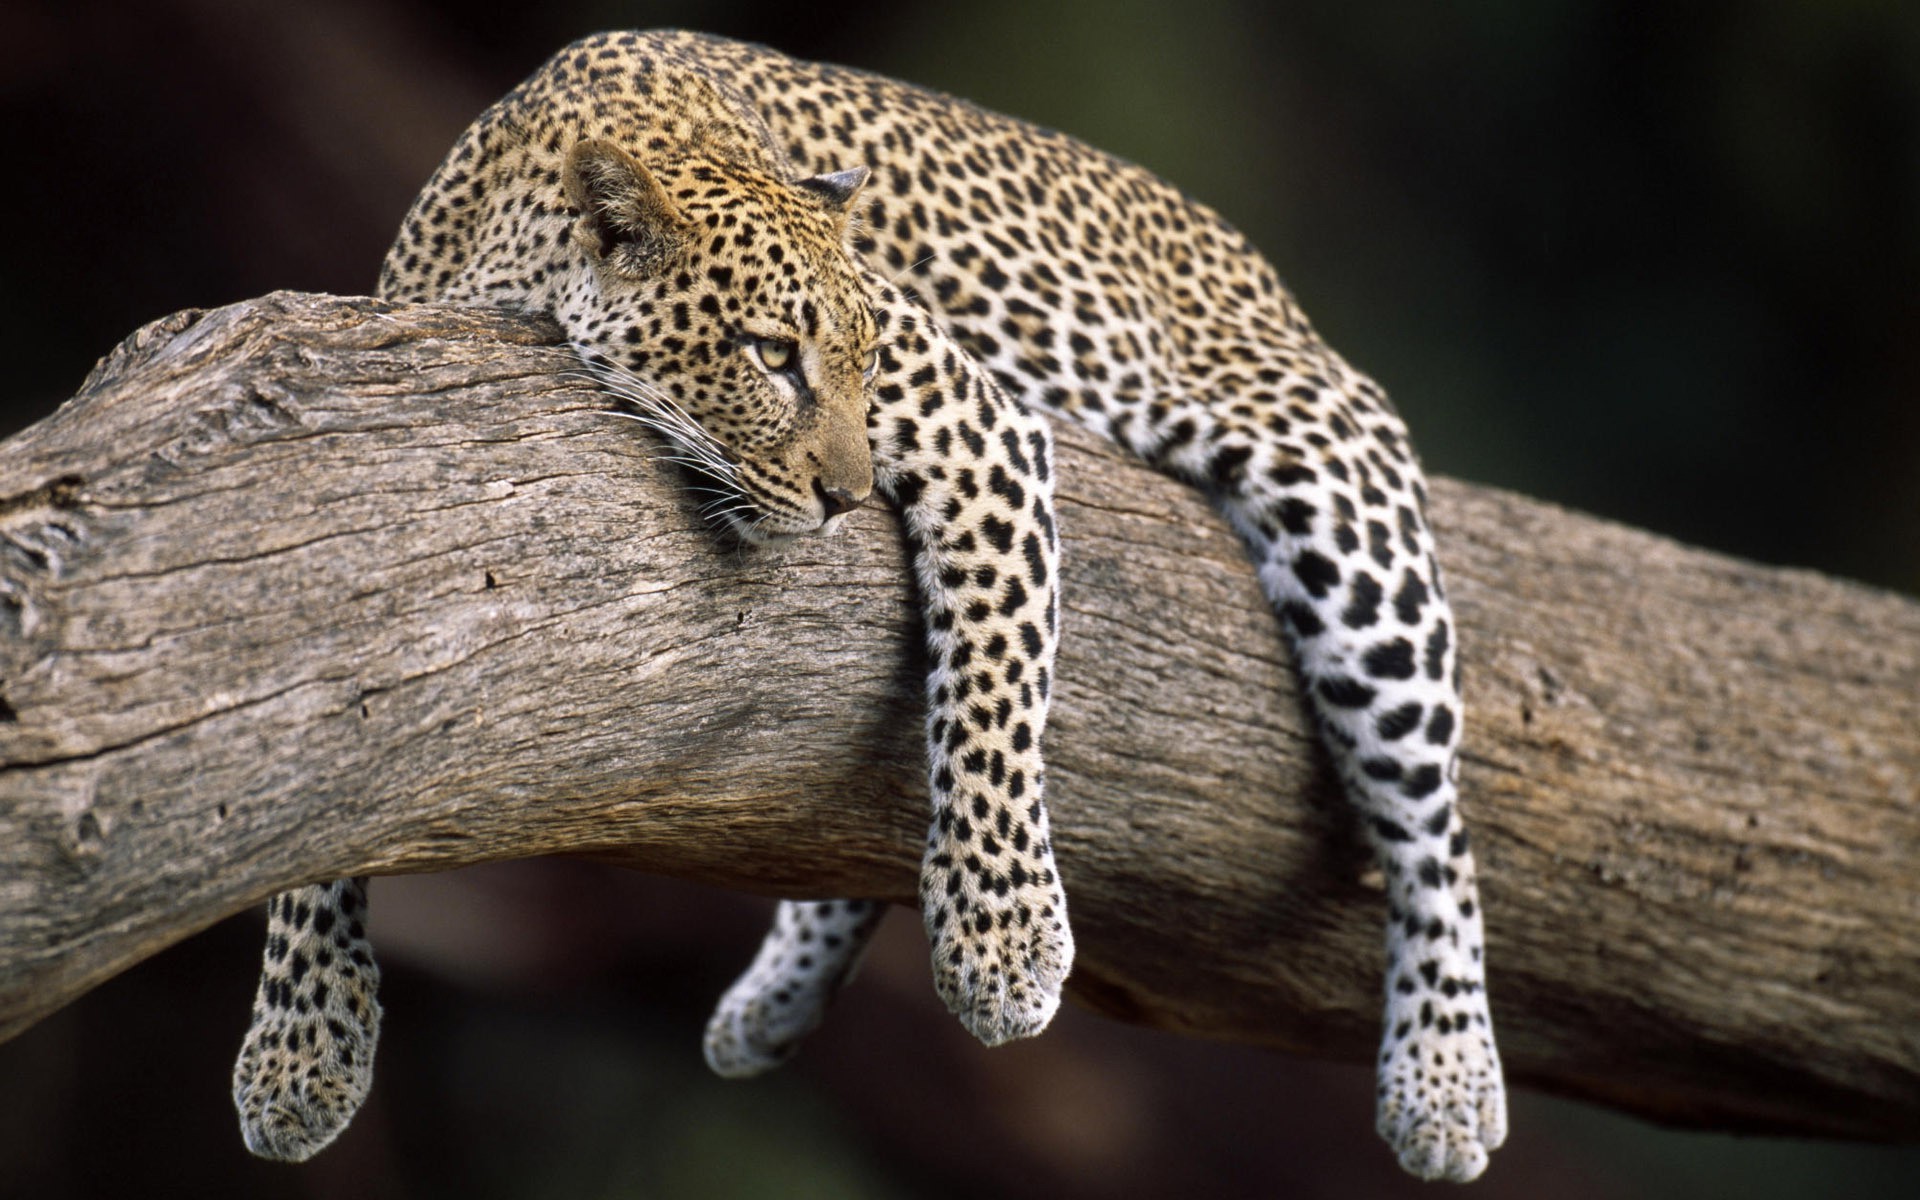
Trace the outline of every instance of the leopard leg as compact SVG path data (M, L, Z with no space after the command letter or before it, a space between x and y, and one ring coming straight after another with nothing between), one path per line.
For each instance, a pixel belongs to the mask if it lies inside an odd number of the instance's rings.
M381 1014L376 994L380 974L365 934L366 900L364 877L293 889L269 899L266 949L251 1021L233 1072L232 1092L246 1146L259 1157L302 1162L333 1141L368 1095Z
M900 510L920 593L929 663L926 727L933 817L922 865L920 897L938 993L965 1025L989 1046L1042 1031L1056 1011L1074 953L1063 887L1055 864L1043 791L1041 748L1058 637L1057 544L1052 507L1052 442L1045 420L1015 405L980 365L925 311L871 275L884 334L870 423L877 485Z
M1291 637L1312 709L1387 880L1389 912L1384 1032L1378 1067L1377 1127L1408 1171L1426 1179L1472 1180L1507 1135L1505 1092L1486 993L1482 927L1474 865L1455 795L1462 706L1454 630L1426 517L1426 488L1399 419L1376 386L1323 346L1310 343L1272 361L1273 390L1239 405L1196 406L1137 438L1143 456L1209 490L1248 542L1265 591Z
M703 1050L710 1069L726 1078L745 1078L765 1072L791 1057L800 1040L819 1026L833 998L855 973L885 910L881 902L863 900L781 901L772 926L749 969L724 993L706 1027Z
M1041 749L1057 635L1057 542L1052 521L1051 440L1044 421L1013 404L985 372L926 313L875 277L885 338L870 427L878 486L902 511L924 608L930 661L927 734L933 819L923 860L921 899L938 993L968 1028L989 1045L1042 1031L1055 1012L1074 951L1044 807ZM708 1065L724 1076L748 1076L778 1065L823 1018L826 1005L851 974L878 919L879 907L845 900L811 904L784 901L754 963L721 1000L706 1030ZM830 946L823 930L844 940Z

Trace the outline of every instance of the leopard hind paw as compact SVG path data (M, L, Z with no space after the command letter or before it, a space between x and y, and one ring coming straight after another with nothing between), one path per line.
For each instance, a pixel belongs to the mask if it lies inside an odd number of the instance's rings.
M774 923L749 969L724 993L706 1027L703 1048L707 1065L724 1078L749 1078L778 1066L796 1051L800 1042L821 1023L834 996L853 976L885 909L879 902L861 900L781 901Z
M1430 1028L1396 1038L1397 1026L1390 1023L1381 1060L1377 1131L1393 1148L1404 1170L1424 1180L1473 1181L1485 1170L1490 1153L1501 1146L1507 1138L1507 1103L1500 1064L1486 1024L1437 1035Z

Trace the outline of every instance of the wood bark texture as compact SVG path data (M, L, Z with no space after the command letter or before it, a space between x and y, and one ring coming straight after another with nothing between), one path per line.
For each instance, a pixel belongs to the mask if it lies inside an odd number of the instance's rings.
M771 551L730 548L704 522L660 448L579 377L556 329L531 318L278 293L149 325L105 358L73 401L0 447L0 1037L10 1036L130 964L289 885L346 875L437 870L501 858L572 853L763 893L911 898L925 821L918 618L898 528L876 500L841 535ZM1920 603L1800 572L1756 567L1504 493L1438 480L1432 503L1462 643L1469 710L1462 790L1480 861L1496 1020L1513 1079L1661 1118L1706 1126L1899 1139L1920 1134ZM1097 1011L1188 1034L1365 1061L1378 1037L1384 900L1298 698L1288 654L1235 538L1200 497L1074 429L1059 430L1065 637L1049 740L1049 798L1080 951L1070 991Z

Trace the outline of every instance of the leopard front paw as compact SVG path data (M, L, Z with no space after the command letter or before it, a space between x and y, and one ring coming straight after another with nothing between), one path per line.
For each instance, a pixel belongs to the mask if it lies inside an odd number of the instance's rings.
M365 932L365 879L346 879L298 888L273 897L268 904L268 936L250 1025L233 1071L232 1092L246 1146L259 1157L302 1162L329 1144L351 1120L370 1090L381 1012L376 996L380 974Z
M258 1157L294 1162L304 1161L329 1144L346 1126L369 1093L381 1010L370 992L358 1004L358 1017L348 1008L330 1012L258 1005L234 1068L232 1093L246 1147Z
M1425 1180L1472 1181L1486 1169L1489 1153L1503 1145L1507 1135L1506 1097L1499 1059L1483 1012L1477 1020L1440 1032L1430 1009L1405 1015L1390 1014L1380 1064L1376 1130L1393 1147L1404 1170ZM1445 1020L1468 1022L1470 1015L1457 1015Z
M985 871L974 875L962 864L945 871L931 869L923 879L923 913L932 947L932 963L936 990L948 1007L979 1040L990 1046L1043 1032L1059 1007L1062 987L1073 962L1074 943L1067 919L1064 896L1050 868L1043 881L1019 871L1012 876ZM984 886L951 885L964 873Z

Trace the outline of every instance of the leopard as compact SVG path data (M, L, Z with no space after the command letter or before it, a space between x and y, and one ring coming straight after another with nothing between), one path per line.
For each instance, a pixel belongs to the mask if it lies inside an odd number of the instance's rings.
M1041 748L1061 631L1051 420L1071 420L1209 496L1243 540L1295 658L1301 692L1386 889L1384 1016L1376 1066L1376 1128L1408 1172L1425 1179L1474 1180L1507 1136L1506 1090L1491 1016L1475 862L1458 800L1462 717L1458 639L1429 522L1427 484L1404 422L1382 389L1324 342L1266 258L1218 213L1145 169L1053 131L905 82L698 32L597 33L565 47L464 131L410 209L380 270L377 293L389 301L503 307L552 317L612 403L668 449L715 525L750 550L833 531L876 497L899 512L923 619L930 816L918 887L936 991L965 1027L989 1046L1039 1033L1052 1021L1073 962L1073 939L1045 806ZM247 1146L265 1157L302 1160L331 1142L367 1095L380 1016L363 878L301 886L271 900L262 975L232 1086ZM885 905L853 898L780 901L756 957L716 1006L702 1043L709 1067L728 1078L760 1074L791 1056L859 966Z

